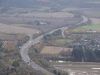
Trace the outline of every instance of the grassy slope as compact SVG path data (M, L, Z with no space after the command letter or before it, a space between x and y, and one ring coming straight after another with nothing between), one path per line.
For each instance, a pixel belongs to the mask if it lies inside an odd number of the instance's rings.
M72 30L72 32L83 32L91 30L95 31L100 32L100 24L92 24L90 25L82 26Z

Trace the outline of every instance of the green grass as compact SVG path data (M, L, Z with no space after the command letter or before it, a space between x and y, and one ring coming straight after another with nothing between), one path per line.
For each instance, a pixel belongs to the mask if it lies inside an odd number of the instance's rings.
M100 32L100 24L93 24L89 25L83 26L73 29L72 32L82 32L91 31L89 30Z
M68 39L58 39L53 42L57 45L62 45L63 46L68 43L72 42L72 40Z

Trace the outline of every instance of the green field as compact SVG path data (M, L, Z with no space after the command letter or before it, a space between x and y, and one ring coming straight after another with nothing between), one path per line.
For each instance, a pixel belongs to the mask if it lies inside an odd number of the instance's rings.
M75 32L84 32L93 31L100 32L100 24L92 24L90 25L82 26L74 29L70 31Z
M56 41L55 39L55 43L65 44L71 42L71 40L67 39L57 39Z
M66 46L66 45L71 43L73 40L66 38L64 39L57 39L52 41L52 45L59 46Z

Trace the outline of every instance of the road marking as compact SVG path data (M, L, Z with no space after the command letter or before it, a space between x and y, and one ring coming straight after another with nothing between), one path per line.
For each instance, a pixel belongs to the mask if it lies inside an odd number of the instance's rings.
M96 70L100 70L100 68L90 68Z
M68 75L75 75L75 72L70 72L70 74Z

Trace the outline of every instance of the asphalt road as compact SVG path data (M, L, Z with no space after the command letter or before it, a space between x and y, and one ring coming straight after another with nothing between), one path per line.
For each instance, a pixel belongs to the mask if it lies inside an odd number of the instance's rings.
M38 71L40 71L47 74L52 75L54 75L50 72L49 72L45 69L40 66L30 59L30 58L28 54L29 49L31 46L36 44L40 42L43 37L47 34L51 34L60 29L63 30L69 28L67 27L63 27L61 28L55 29L38 37L36 39L32 39L32 35L30 35L30 37L29 41L28 41L24 44L23 45L20 49L20 53L23 61L27 64L29 65L34 69ZM87 17L83 16L82 15L83 20L79 23L75 25L79 25L80 23L80 26L83 22L84 23L88 21Z
M57 69L62 70L68 72L69 72L70 75L100 75L100 62L99 64L97 63L68 63L64 64L56 64L53 66Z

